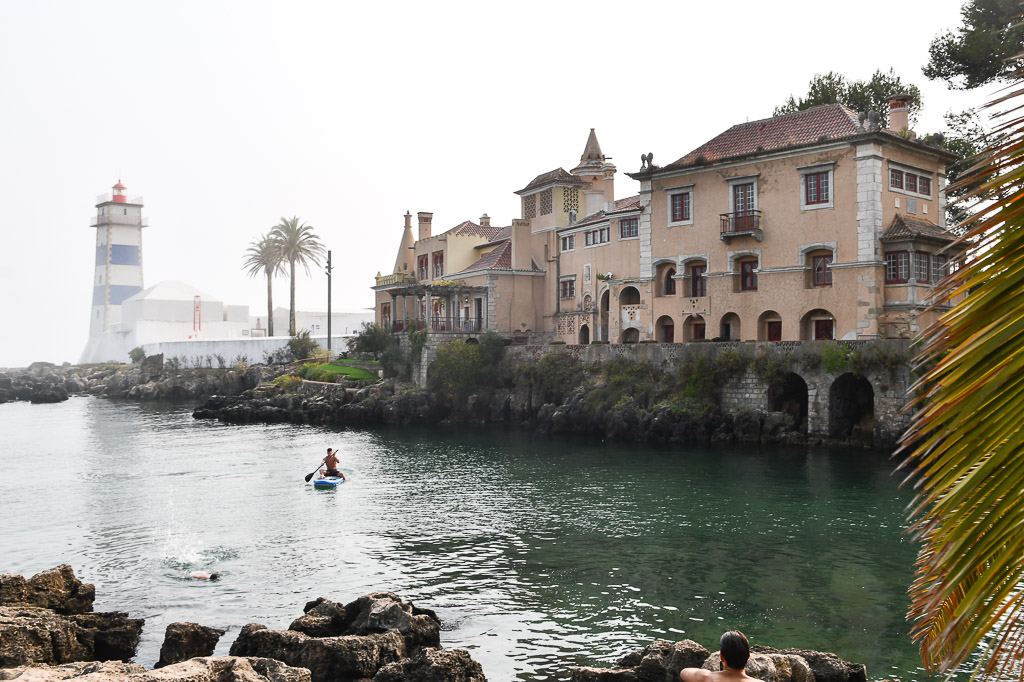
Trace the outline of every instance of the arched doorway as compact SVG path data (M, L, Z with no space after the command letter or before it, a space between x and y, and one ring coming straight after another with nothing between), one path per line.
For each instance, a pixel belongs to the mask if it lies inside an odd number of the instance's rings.
M674 343L675 339L674 321L671 316L660 316L655 325L656 340L661 343Z
M684 322L684 339L687 341L702 341L707 339L705 319L698 315L690 315Z
M768 310L761 314L758 320L757 339L760 341L772 341L774 342L782 340L782 320L780 315L773 310Z
M734 313L728 313L722 317L720 325L719 338L723 340L741 340L741 336L740 319L738 315Z
M872 386L866 378L849 373L845 373L837 378L832 384L829 391L829 435L834 438L848 439L853 442L871 446L874 439L874 394Z
M806 433L807 427L808 403L808 388L804 379L793 372L788 372L771 385L768 394L768 406L770 411L789 413L793 418L798 430Z
M609 323L610 301L610 292L606 289L601 296L600 301L600 339L604 341L609 341Z
M590 331L588 325L584 324L585 325L581 325L579 332L579 345L588 345L590 342Z
M465 341L466 344L473 345L477 345L478 343L478 339L474 338L467 338Z
M639 330L635 328L628 328L623 331L621 335L621 343L639 343Z
M805 314L801 320L801 340L834 340L836 337L836 324L834 315L828 311L823 309L814 309Z

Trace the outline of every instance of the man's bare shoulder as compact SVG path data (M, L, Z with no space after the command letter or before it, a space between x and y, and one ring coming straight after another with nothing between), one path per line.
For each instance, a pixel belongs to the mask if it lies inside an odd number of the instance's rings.
M685 668L680 672L680 677L683 682L711 682L715 677L714 672L701 668Z

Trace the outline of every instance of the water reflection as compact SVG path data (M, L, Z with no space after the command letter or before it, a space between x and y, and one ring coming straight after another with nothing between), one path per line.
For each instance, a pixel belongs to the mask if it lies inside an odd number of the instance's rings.
M917 677L918 662L903 619L915 548L900 533L909 492L899 490L888 461L874 453L742 448L659 449L501 433L398 429L369 431L273 426L234 427L191 420L187 406L150 406L77 398L58 406L0 405L0 427L11 437L0 457L0 511L6 570L29 574L66 561L97 588L99 609L129 610L148 619L137 661L152 666L168 622L188 620L230 629L217 651L224 654L242 624L254 621L285 628L316 595L343 601L384 588L435 609L444 617L443 643L470 648L491 679L559 679L570 665L606 663L656 637L714 642L725 627L742 627L757 643L831 650L878 673ZM329 447L336 447L350 482L335 491L316 491L302 480ZM73 465L57 486L39 474L50 460L49 443L73 444ZM182 579L193 570L222 573L218 583Z

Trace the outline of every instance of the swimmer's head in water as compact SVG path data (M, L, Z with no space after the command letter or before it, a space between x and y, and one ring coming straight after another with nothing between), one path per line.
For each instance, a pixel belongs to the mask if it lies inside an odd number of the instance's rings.
M733 670L743 670L749 658L750 649L748 640L742 632L734 630L725 632L720 639L720 653L724 657L726 665Z
M220 580L220 576L221 577L219 573L213 573L209 576L209 580L214 581Z

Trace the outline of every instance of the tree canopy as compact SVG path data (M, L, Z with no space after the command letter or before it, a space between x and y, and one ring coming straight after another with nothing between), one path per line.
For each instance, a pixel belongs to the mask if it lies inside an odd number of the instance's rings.
M1006 80L1014 73L1019 62L1015 57L1024 51L1024 28L1021 24L1023 10L1019 0L968 0L961 9L962 25L953 31L947 31L934 39L929 47L929 62L923 69L924 75L933 80L944 80L953 89L973 89L997 79Z
M313 231L313 227L304 223L297 216L290 218L282 217L280 223L272 228L270 236L278 243L283 261L287 261L289 265L290 291L289 334L294 336L296 332L295 303L295 263L302 264L308 276L310 272L310 264L319 265L321 258L325 255L325 250L319 238Z
M825 74L816 74L809 83L807 96L799 99L791 95L784 104L775 109L773 115L782 115L824 104L841 103L858 112L877 111L880 116L880 123L888 125L888 106L886 99L898 94L909 94L909 118L912 124L923 106L919 87L905 82L891 69L887 72L878 69L869 80L849 80L843 75L831 71Z
M250 277L265 275L267 279L267 295L268 317L267 327L269 336L274 336L272 281L274 276L283 272L283 258L279 242L270 235L262 235L259 239L251 243L244 256L243 267Z

